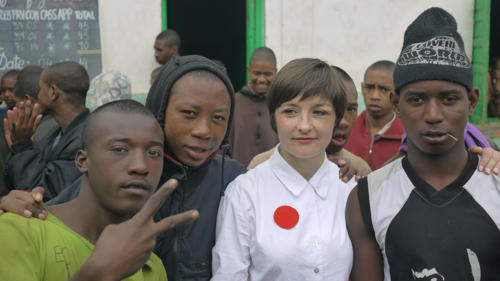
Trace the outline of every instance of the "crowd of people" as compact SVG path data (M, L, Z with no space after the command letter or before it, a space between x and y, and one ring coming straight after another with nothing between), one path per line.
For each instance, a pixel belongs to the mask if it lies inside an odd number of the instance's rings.
M453 16L441 8L430 8L419 15L406 29L397 61L381 60L368 65L360 87L366 108L358 117L358 92L351 76L339 66L314 58L296 58L278 70L275 54L268 46L255 49L249 61L247 83L236 93L222 62L196 55L180 56L181 38L173 29L161 32L154 41L154 55L160 66L151 72L151 86L145 105L131 99L131 82L120 70L103 73L90 80L86 70L76 62L61 62L48 67L31 66L6 72L1 79L1 98L7 107L0 112L0 170L0 242L0 280L319 280L497 280L500 274L500 154L497 146L468 121L481 94L472 86L472 66Z

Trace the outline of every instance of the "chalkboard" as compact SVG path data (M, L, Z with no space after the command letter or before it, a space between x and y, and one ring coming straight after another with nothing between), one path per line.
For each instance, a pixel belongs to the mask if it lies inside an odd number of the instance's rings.
M91 78L95 76L101 72L101 53L98 14L98 0L0 0L0 75L11 69L21 69L28 65L39 65L44 68L58 62L71 60L82 64L87 70Z

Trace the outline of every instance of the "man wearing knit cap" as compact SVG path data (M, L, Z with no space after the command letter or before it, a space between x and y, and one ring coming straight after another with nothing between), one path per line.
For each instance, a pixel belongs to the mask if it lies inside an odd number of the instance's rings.
M500 176L482 174L477 169L479 157L468 151L464 144L464 131L468 118L472 114L478 99L478 90L472 87L472 65L464 50L464 45L453 16L439 8L432 8L423 12L406 30L403 47L395 67L394 76L396 113L400 116L408 136L408 155L389 164L360 180L348 199L346 219L354 250L354 261L351 280L472 280L497 280L500 273Z

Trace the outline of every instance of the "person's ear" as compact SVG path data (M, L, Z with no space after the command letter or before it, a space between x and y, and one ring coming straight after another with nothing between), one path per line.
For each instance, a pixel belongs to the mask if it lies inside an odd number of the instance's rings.
M172 50L174 54L179 54L179 46L175 45L171 47L171 51Z
M251 69L250 66L248 66L246 67L249 74L251 73Z
M53 101L57 100L62 91L54 84L50 84L52 85L49 85L49 89L48 94L49 99Z
M468 94L469 104L469 109L468 107L469 113L469 117L473 115L474 111L475 108L478 102L479 96L479 91L477 88L473 88Z
M393 91L391 91L390 94L391 104L392 102L394 110L398 117L400 117L399 99L401 97Z
M75 158L75 163L78 170L83 174L87 173L88 169L88 152L84 150L79 150Z

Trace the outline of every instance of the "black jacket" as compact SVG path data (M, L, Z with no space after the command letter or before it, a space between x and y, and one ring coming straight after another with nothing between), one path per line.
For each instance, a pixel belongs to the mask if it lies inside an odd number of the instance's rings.
M70 124L62 135L60 127L55 128L43 139L35 143L29 140L20 142L12 145L13 150L6 163L6 178L9 189L32 189L37 186L41 186L45 188L45 200L53 198L64 188L70 184L81 175L75 165L75 157L78 150L82 148L82 135L86 119L89 115L89 111L85 110L78 115ZM54 142L60 134L59 142L54 147Z
M242 165L226 156L223 163L221 155L217 155L199 167L191 167L183 166L165 157L165 163L162 183L169 178L175 178L179 180L179 185L156 214L156 220L191 209L197 209L201 215L196 221L165 232L158 236L158 241L155 252L162 260L166 269L169 281L184 280L198 281L211 279L212 249L215 243L215 232L217 213L221 196L227 185L239 175L246 171ZM224 169L224 183L221 184L222 169Z
M157 214L158 219L190 209L197 209L200 213L198 220L166 232L158 237L158 244L155 251L164 263L169 281L186 280L197 281L211 279L211 251L215 241L215 228L219 204L222 191L235 177L245 171L241 165L228 157L223 158L219 154L197 167L188 167L167 156L165 162L162 182L169 178L175 178L179 179L179 185L161 208ZM230 115L228 121L228 126L222 148L227 142L234 109L234 90L227 74L217 65L212 61L203 57L194 55L181 57L175 56L166 64L162 68L151 88L146 101L146 106L156 117L163 129L165 122L165 114L171 89L177 80L190 71L201 70L210 72L220 79L226 87L231 100ZM224 183L221 182L222 172L224 176Z

